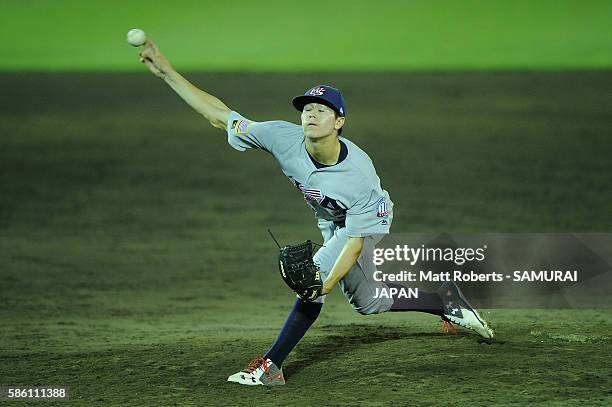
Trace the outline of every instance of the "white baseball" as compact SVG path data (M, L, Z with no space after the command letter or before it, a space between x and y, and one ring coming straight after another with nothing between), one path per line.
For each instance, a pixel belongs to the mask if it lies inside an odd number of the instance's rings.
M140 29L134 28L136 29L131 29L127 34L127 40L131 45L136 47L140 46L144 44L146 40L146 35L144 31Z

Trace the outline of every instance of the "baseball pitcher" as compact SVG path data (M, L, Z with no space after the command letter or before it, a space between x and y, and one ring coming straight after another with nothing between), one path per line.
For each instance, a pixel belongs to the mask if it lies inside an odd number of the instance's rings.
M292 100L293 105L301 114L301 125L280 121L255 122L230 109L219 99L197 88L176 71L151 40L147 39L140 55L141 60L155 75L163 80L187 103L215 127L226 131L229 145L239 151L258 149L267 151L278 163L281 169L315 213L324 244L316 253L311 242L281 247L279 265L282 277L298 296L275 342L263 356L253 359L245 369L230 376L227 381L248 385L283 385L285 381L282 370L283 362L317 318L322 308L326 295L338 285L352 307L358 312L365 315L394 311L418 311L440 316L447 329L455 329L453 324L469 329L487 338L491 338L493 333L484 320L470 305L454 283L444 283L435 294L419 290L418 298L391 298L375 295L382 290L405 288L399 284L374 281L373 247L389 232L393 219L393 203L388 193L382 187L371 158L354 143L341 135L346 121L347 109L341 91L328 85L317 85Z

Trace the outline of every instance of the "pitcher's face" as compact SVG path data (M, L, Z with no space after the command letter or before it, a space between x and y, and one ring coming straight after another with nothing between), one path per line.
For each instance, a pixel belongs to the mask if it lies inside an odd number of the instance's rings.
M344 123L344 117L338 117L333 109L323 104L317 103L310 103L305 105L301 116L302 126L306 137L313 139L325 137L340 129Z

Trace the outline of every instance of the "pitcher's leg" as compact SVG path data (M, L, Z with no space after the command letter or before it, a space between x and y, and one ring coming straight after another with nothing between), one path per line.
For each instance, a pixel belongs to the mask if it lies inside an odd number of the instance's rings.
M365 315L382 313L388 311L391 307L394 299L378 295L387 289L387 285L373 278L376 268L373 259L373 250L376 244L381 240L382 236L364 236L363 248L361 254L352 270L338 283L348 301L355 310L361 314ZM338 237L346 241L346 229L340 229L337 233Z
M323 305L322 303L310 302L297 299L291 311L288 316L284 325L271 348L264 356L270 359L280 368L287 355L291 352L317 318Z

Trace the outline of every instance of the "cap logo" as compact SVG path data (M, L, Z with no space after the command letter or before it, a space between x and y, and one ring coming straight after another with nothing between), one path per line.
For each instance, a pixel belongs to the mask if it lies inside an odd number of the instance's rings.
M326 89L322 87L317 87L315 88L314 88L309 91L309 95L314 96L322 96Z

